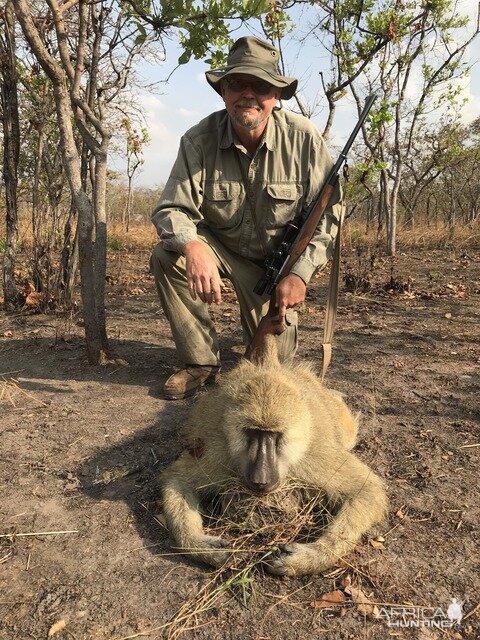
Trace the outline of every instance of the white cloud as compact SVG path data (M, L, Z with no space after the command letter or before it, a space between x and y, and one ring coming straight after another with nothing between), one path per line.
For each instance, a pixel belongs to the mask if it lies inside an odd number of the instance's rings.
M181 116L189 119L193 118L197 118L200 116L199 115L198 111L193 110L189 110L182 107L179 108L179 113Z
M157 185L165 182L170 172L176 157L180 138L180 133L173 128L169 122L168 114L160 116L158 112L152 111L148 111L146 115L147 128L149 133L150 141L145 147L143 153L144 163L142 166L142 172L138 179L138 184L145 185Z
M144 108L156 111L162 111L166 109L166 105L157 95L149 93L144 93L137 96L137 100L140 99L143 108Z

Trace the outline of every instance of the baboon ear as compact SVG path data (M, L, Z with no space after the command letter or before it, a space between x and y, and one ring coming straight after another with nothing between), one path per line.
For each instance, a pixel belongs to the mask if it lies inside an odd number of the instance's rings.
M269 367L273 367L279 365L278 352L276 339L274 335L267 334L264 339L263 346L255 350L254 354L252 354L252 360L255 364Z

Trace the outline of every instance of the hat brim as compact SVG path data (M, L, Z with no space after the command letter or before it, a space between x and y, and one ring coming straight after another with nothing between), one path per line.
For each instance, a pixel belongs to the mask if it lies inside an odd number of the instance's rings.
M221 80L227 76L233 74L243 74L253 76L269 83L276 87L281 89L281 99L288 100L293 96L297 88L298 80L290 77L273 75L258 67L246 65L238 65L210 71L205 73L207 81L214 90L220 95L222 95L221 88Z

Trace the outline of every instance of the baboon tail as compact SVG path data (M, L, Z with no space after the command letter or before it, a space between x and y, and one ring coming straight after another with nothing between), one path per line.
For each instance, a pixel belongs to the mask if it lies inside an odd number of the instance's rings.
M255 359L255 363L263 366L270 367L274 367L279 365L277 342L274 335L269 334L265 336L263 348L256 353Z

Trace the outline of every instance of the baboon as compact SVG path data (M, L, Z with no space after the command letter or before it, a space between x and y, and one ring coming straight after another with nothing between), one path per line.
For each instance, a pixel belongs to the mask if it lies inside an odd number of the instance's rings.
M254 363L244 360L230 372L221 376L218 385L198 398L191 412L187 426L187 445L181 456L163 472L161 480L164 514L176 547L197 560L217 567L229 562L229 540L205 534L199 509L202 498L218 494L227 479L235 478L251 492L262 494L272 491L289 478L294 478L309 487L316 487L334 503L340 505L321 537L314 542L285 544L267 560L267 570L273 574L290 576L319 573L329 568L354 547L358 540L369 528L383 519L388 508L384 482L349 450L355 445L359 419L353 416L339 393L325 388L308 364L279 364L274 338L268 337L262 361Z

